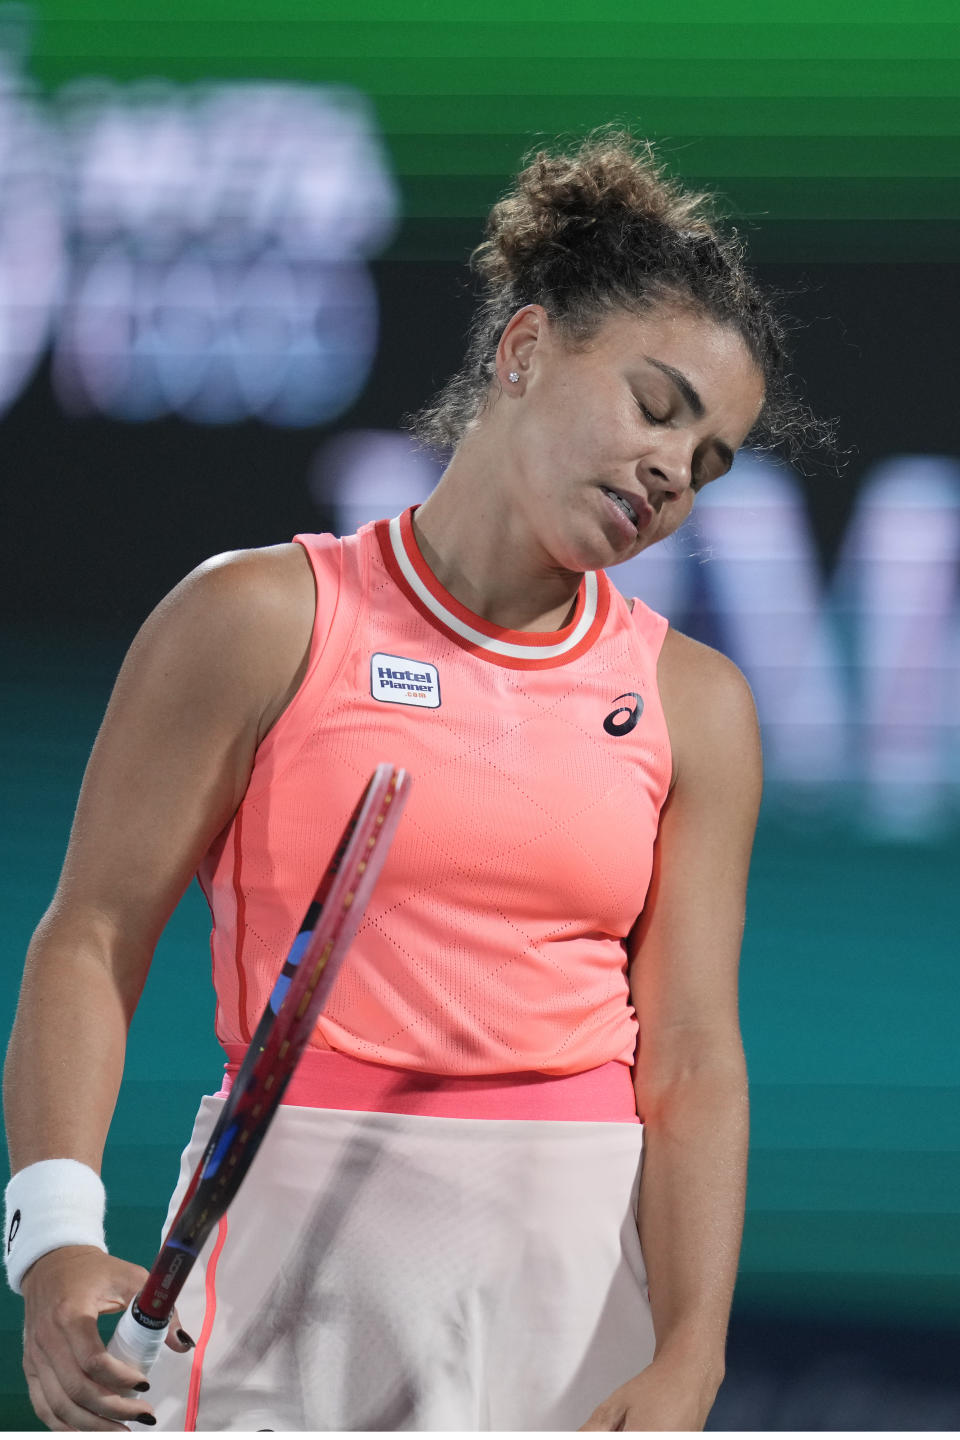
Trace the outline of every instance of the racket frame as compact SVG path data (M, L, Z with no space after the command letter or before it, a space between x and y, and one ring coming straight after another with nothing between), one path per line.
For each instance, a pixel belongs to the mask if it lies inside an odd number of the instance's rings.
M310 934L294 960L295 944L261 1017L234 1083L143 1288L125 1311L107 1349L146 1371L159 1353L178 1296L206 1240L236 1194L251 1165L330 992L369 901L400 818L409 788L409 775L402 769L385 763L377 766L346 826L297 935ZM292 963L294 969L282 998L276 999Z

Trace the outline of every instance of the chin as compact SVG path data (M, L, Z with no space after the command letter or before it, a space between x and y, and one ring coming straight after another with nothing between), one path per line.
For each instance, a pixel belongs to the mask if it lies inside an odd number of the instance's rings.
M548 547L556 564L562 569L572 573L583 573L612 567L632 557L639 547L639 540L620 548L603 527L598 527L595 522L588 525L579 525L557 535L553 544Z
M557 542L551 549L556 562L563 569L571 572L580 573L605 567L617 561L612 557L610 542L604 543L602 538L580 533L557 536Z
M598 555L593 565L587 568L608 568L621 563L633 557L647 543L642 536L638 534L631 543L622 544L610 539L604 532L604 541L602 548L598 547Z

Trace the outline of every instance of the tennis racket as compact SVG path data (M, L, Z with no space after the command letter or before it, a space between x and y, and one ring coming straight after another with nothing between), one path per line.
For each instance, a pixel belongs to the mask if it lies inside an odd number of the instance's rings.
M263 1013L220 1116L144 1286L122 1315L106 1349L146 1373L160 1353L176 1300L210 1232L232 1201L254 1158L327 999L382 868L407 795L409 777L404 770L382 763L372 775L341 837Z

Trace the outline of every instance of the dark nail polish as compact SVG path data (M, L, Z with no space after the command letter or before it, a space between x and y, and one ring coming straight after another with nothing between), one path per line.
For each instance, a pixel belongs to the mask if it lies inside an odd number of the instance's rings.
M148 1425L156 1425L156 1418L153 1414L145 1413L138 1415L136 1418L137 1423Z
M150 1388L150 1384L145 1380L134 1385L134 1390L141 1392L147 1392Z
M189 1334L182 1329L176 1331L178 1340L182 1343L194 1348L195 1342Z

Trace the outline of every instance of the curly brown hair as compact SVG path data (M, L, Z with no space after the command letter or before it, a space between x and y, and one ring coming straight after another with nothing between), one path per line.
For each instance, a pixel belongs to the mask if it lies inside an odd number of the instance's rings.
M453 451L483 411L495 374L495 352L510 317L526 304L541 304L565 341L575 349L591 338L607 316L618 310L641 314L662 302L677 302L708 318L738 330L765 380L765 401L757 422L745 443L755 449L783 449L794 460L810 448L832 447L832 425L816 418L791 385L787 345L788 322L744 265L744 245L736 231L721 225L709 195L688 191L668 176L650 143L613 124L593 129L572 152L552 154L541 148L530 154L509 191L493 207L485 224L485 240L472 251L469 268L482 280L480 300L471 324L464 363L427 406L402 421L424 447L440 452Z

